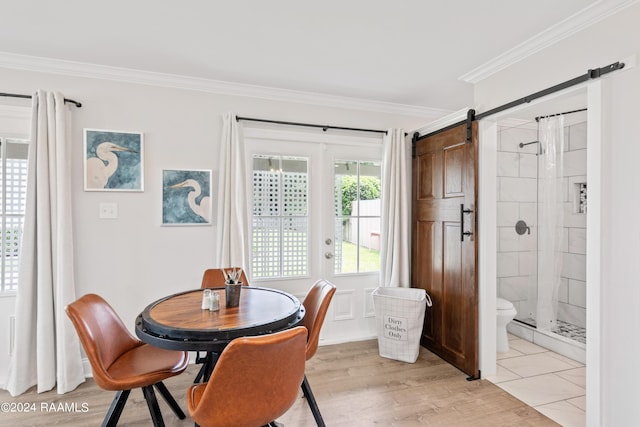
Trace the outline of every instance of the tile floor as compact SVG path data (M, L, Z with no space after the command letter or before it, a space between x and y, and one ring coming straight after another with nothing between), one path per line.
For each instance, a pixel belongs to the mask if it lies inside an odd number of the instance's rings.
M582 427L586 425L585 416L585 365L509 334L510 352L497 354L497 371L495 376L488 377L488 379L509 393L565 427Z

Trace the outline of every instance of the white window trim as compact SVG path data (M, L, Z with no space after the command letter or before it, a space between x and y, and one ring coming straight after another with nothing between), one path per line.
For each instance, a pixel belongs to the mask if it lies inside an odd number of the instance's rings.
M30 140L29 134L31 123L31 106L26 106L8 105L0 104L0 138L7 139ZM11 297L16 297L16 290L0 290L0 298Z

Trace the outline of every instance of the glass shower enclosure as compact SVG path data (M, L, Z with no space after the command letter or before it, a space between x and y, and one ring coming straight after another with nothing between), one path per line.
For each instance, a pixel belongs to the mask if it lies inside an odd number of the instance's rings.
M586 113L582 111L570 114L542 117L513 125L500 124L499 129L497 169L498 190L497 213L497 237L498 243L497 264L498 296L512 302L518 312L515 320L542 331L558 334L582 343L586 342L586 225L587 194L586 183L587 136Z

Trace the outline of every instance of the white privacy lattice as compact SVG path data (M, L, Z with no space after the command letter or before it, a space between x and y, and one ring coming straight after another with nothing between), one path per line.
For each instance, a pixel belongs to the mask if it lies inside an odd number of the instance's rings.
M298 169L300 163L304 163L303 172L282 171L282 166L287 166L287 161L274 157L268 158L269 169L261 169L259 160L265 163L264 157L254 160L253 183L253 208L252 275L256 278L268 278L302 276L308 274L308 175L306 171L306 160L287 160ZM271 168L277 164L280 168Z
M307 253L308 249L307 240L308 233L307 226L307 217L292 217L283 219L283 243L282 247L283 255L283 276L301 276L307 274Z
M279 202L278 198L279 186L279 173L275 171L254 171L253 176L253 216L274 216L279 215Z
M308 184L307 174L286 172L281 175L283 175L283 214L286 216L307 216Z
M281 256L279 248L280 236L280 219L271 217L254 217L252 225L253 230L252 253L252 276L258 278L268 278L279 277L281 261Z

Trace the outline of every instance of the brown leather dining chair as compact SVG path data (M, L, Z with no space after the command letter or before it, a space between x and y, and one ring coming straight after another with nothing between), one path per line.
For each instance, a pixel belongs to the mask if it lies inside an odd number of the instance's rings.
M243 269L236 267L229 267L227 268L216 268L206 269L203 274L201 286L202 289L207 288L217 288L225 286L226 278L225 271L234 270L241 270L240 280L244 286L249 286L248 280ZM209 352L204 355L197 351L195 359L195 364L202 364L202 366L195 378L193 383L197 383L206 377L206 372L207 366L211 366L210 360L217 357L217 353Z
M186 368L189 360L187 352L171 351L162 349L143 343L132 336L111 306L100 296L93 294L87 294L70 304L65 309L75 328L91 365L95 382L101 389L118 391L103 421L103 426L116 426L131 390L135 388L141 387L151 415L154 426L165 426L154 391L154 385L178 417L184 419L185 415L162 381L183 372Z
M306 355L307 330L302 325L294 328L272 334L248 337L236 338L223 350L208 382L191 386L187 392L188 411L195 422L202 427L256 427L274 425L274 420L285 413L297 400L300 386L303 381Z
M204 271L202 281L201 288L205 288L224 287L226 279L224 271L235 270L241 270L240 281L245 285L249 285L248 280L243 269L236 267L231 267L227 268L218 268L208 269Z
M315 354L318 347L320 332L332 298L336 290L336 286L328 281L320 278L313 286L303 301L303 305L305 309L304 325L308 331L308 339L306 349L306 360L311 359ZM317 426L324 427L325 425L318 406L306 376L305 374L302 385L302 390L315 419Z

